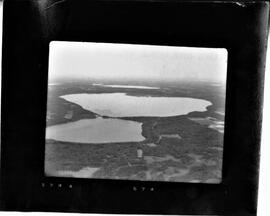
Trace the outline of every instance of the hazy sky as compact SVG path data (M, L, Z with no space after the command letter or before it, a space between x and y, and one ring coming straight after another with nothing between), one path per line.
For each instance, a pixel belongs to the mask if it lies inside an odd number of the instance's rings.
M122 79L172 81L182 80L203 81L226 82L227 60L227 49L205 48L176 47L164 46L138 45L101 43L77 42L62 42L54 41L50 43L49 70L49 82L65 78L79 78L83 79L87 78L124 80Z

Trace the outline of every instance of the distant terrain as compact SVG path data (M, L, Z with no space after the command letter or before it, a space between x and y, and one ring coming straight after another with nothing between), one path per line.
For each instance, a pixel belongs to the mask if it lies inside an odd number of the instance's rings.
M163 83L129 83L133 86L139 85L158 87L160 89L144 89L109 87L98 85L93 85L95 81L86 81L68 82L49 85L48 92L47 127L51 126L76 121L82 119L93 119L97 117L96 113L84 109L77 104L69 102L59 96L70 94L89 93L89 94L121 92L136 96L167 97L186 97L202 99L209 101L213 104L207 107L207 111L203 112L192 112L187 115L183 115L168 117L119 117L119 119L123 119L135 121L142 123L142 134L146 139L140 142L93 144L87 144L64 142L51 139L46 139L46 152L45 171L48 176L57 176L87 178L145 180L162 181L218 183L221 181L225 108L225 86L215 83L199 82ZM143 151L142 157L138 157L138 149ZM107 83L113 85L120 85L124 83Z

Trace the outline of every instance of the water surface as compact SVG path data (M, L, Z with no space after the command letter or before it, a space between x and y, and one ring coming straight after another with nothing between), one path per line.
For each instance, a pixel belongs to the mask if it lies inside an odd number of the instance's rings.
M145 138L141 135L142 129L142 124L134 121L123 120L117 119L106 119L99 117L95 119L85 119L73 122L61 124L50 126L46 128L46 139L52 139L61 141L83 143L102 143L125 142L136 142L143 141Z
M150 116L164 117L181 115L185 115L191 112L196 111L206 111L207 106L211 105L212 103L208 101L200 99L181 97L162 97L140 96L132 96L125 93L110 93L90 94L85 93L81 94L71 94L62 96L60 97L70 102L75 103L81 106L85 109L103 116L116 117L121 117Z
M153 87L145 86L141 86L135 85L137 86L133 85L112 85L100 84L96 83L98 84L92 84L95 86L109 87L114 88L128 88L143 89L161 89L158 87Z

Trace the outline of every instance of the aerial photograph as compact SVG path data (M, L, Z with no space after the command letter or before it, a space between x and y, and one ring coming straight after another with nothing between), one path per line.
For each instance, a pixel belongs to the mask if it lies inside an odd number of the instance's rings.
M217 184L222 182L222 168L226 88L227 64L227 50L222 48L188 47L107 43L54 41L50 43L47 104L45 146L45 175L51 177L151 181L202 183Z

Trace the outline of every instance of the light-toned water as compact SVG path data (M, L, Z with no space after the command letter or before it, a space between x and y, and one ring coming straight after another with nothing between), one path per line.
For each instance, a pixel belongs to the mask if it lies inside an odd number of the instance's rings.
M51 126L46 128L46 139L52 139L56 140L69 142L88 143L96 143L94 144L102 143L125 142L136 142L143 141L145 138L141 135L142 129L142 124L134 121L130 121L117 119L105 119L100 117L95 119L85 119L73 122Z
M192 117L194 118L189 118L189 119L198 123L202 125L204 125L209 126L207 127L215 130L216 130L221 133L223 134L224 132L224 121L220 121L215 118L211 117L199 118L201 117Z
M161 97L139 96L132 96L125 93L111 93L91 94L71 94L62 96L60 97L70 102L75 103L83 107L84 109L89 110L100 115L112 117L123 117L146 116L154 116L165 117L170 116L185 115L191 112L196 111L206 111L207 106L211 105L212 103L208 101L200 99L189 98L179 97Z
M155 87L143 86L139 86L135 85L137 86L131 85L109 85L96 83L91 85L96 86L106 87L117 88L128 88L143 89L160 89L159 87Z
M56 171L56 175L59 176L64 177L68 177L85 178L91 178L95 172L96 172L101 169L99 168L86 167L82 168L83 169L77 171L63 170Z
M103 93L99 94L73 94L61 96L64 99L70 102L75 103L81 106L85 109L89 110L99 115L111 117L123 117L146 116L170 116L183 115L193 111L205 111L207 106L212 105L209 101L191 98L171 97L130 96L124 93ZM61 141L83 143L103 143L126 142L139 142L145 139L142 135L142 123L133 121L110 118L105 118L99 117L95 119L85 119L73 122L56 125L47 127L46 132L46 138Z

